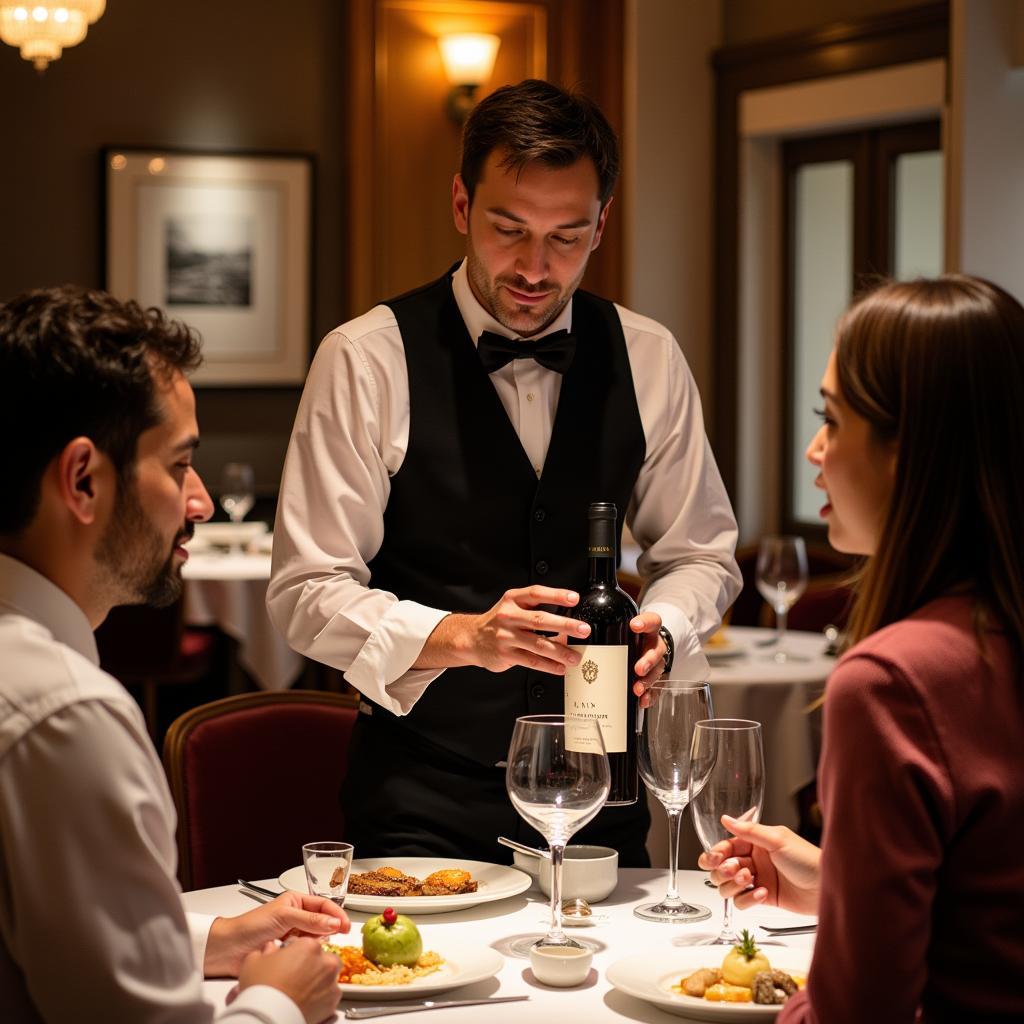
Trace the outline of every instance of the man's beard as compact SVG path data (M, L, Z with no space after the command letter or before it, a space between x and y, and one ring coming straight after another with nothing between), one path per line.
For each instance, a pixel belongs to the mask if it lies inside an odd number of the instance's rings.
M162 539L147 518L139 500L134 482L125 482L119 490L120 501L97 549L97 560L105 572L106 582L113 590L114 605L141 604L164 608L177 601L182 592L181 567L174 564L174 547L192 536L194 525L186 522L168 553Z

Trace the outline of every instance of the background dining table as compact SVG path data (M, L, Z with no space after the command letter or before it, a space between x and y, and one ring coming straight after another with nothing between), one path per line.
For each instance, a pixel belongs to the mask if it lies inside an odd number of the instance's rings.
M529 1002L431 1010L423 1024L496 1024L528 1020L533 1024L565 1024L569 1021L605 1022L667 1022L685 1020L654 1005L614 989L605 977L608 967L621 958L637 954L662 955L694 944L696 939L716 935L721 923L722 902L716 891L704 886L704 872L680 871L679 890L684 899L714 908L711 920L690 925L651 923L633 916L633 907L646 899L665 895L667 872L657 869L620 869L618 887L608 899L593 907L598 924L569 931L599 945L588 978L574 988L550 988L535 980L528 960L509 955L510 944L520 936L547 931L548 901L535 886L518 896L453 912L415 917L427 948L443 954L446 943L494 948L505 957L503 966L494 977L431 998L462 999L529 994ZM236 915L254 907L254 902L235 885L184 893L185 909L205 914ZM734 913L735 927L752 929L759 943L769 937L754 927L760 924L781 926L805 924L810 920L769 906ZM230 980L207 980L203 985L208 999L221 1007L234 985ZM351 909L352 931L343 943L358 945L360 928L369 915ZM787 948L812 949L814 935L795 935L781 940ZM707 948L707 965L717 965L728 950L723 946ZM343 1001L334 1020L343 1020L340 1010L350 1006L385 1005L373 1000ZM259 883L274 890L281 888L273 878ZM775 946L763 946L769 958Z

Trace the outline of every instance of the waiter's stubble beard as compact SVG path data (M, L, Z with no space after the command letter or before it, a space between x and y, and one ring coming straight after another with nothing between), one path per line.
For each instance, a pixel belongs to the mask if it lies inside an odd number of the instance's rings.
M585 273L590 258L584 260L578 273L566 288L560 290L556 283L546 279L538 284L530 284L516 275L491 278L485 265L474 248L471 235L467 235L467 272L474 291L484 308L504 327L518 336L528 337L541 332L557 318L579 286ZM540 292L557 289L552 297L542 308L517 306L509 300L503 305L500 300L500 290L503 284L523 293Z

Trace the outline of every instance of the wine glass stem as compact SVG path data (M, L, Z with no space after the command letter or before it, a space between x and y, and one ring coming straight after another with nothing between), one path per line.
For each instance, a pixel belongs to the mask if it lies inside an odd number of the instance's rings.
M726 942L731 942L736 940L736 936L732 924L732 914L733 908L731 899L725 897L723 912L723 923L719 941Z
M783 646L784 636L787 628L788 608L784 608L781 610L776 609L776 628L777 650L781 650Z
M669 821L668 829L669 837L669 875L668 890L663 903L674 904L682 902L677 890L677 873L682 814L683 808L673 807L667 809Z
M561 903L562 881L562 872L564 845L551 843L550 847L551 857L551 920L548 934L544 942L552 944L565 944L567 940L562 928Z

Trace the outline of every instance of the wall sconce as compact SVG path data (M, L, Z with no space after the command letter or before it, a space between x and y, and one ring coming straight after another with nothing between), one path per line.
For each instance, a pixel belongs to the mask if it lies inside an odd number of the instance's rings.
M500 43L500 37L489 34L450 34L439 37L438 42L447 78L452 86L446 101L446 109L450 118L460 125L465 122L475 103L475 95L478 88L491 77Z
M77 45L85 38L88 28L104 13L106 0L0 0L0 41L19 48L23 58L32 61L38 71L44 71L49 62L60 58L63 49Z

